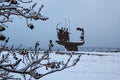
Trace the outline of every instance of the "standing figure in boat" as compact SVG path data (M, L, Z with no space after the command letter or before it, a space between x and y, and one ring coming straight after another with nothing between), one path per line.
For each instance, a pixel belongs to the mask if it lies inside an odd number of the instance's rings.
M63 28L62 26L61 29L57 28L56 27L57 32L58 40L62 42L68 42L69 40L69 35L68 28Z
M64 38L66 42L69 42L69 35L68 28L64 28Z

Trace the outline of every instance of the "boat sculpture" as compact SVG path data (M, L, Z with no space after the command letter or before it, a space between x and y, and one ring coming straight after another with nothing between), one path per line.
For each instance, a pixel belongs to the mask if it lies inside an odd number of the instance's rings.
M76 42L70 41L70 31L69 33L68 28L62 28L64 27L58 28L58 26L56 27L57 35L58 40L56 40L56 43L65 47L67 51L78 51L78 46L80 46L84 44L85 43L84 38L84 28L77 27L76 30L81 32L80 39L81 40Z

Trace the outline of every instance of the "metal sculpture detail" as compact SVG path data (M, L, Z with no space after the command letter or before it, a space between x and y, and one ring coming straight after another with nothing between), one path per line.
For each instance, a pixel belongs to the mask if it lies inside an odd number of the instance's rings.
M62 28L64 27L58 28L58 26L57 24L57 28L56 28L58 40L56 40L56 43L65 47L67 51L78 51L78 46L80 46L84 44L85 43L84 36L84 28L77 27L76 29L77 31L81 31L82 32L80 36L80 39L82 40L75 42L70 41L70 34L69 36L70 32L69 33L68 28Z

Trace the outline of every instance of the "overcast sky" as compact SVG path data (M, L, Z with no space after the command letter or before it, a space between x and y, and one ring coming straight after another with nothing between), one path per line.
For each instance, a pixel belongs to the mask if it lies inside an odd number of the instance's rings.
M68 24L69 19L70 21L70 30L72 34L70 35L71 39L71 41L79 41L80 39L79 40L80 33L76 31L76 27L84 27L85 33L85 43L83 47L120 47L120 0L36 0L39 6L44 3L44 7L41 12L42 15L50 17L48 21L35 21L37 22L29 21L29 22L34 24L35 25L35 29L34 30L30 30L26 25L24 18L20 19L21 18L16 18L16 22L12 23L9 23L9 27L4 33L8 36L10 36L10 41L9 45L13 44L17 45L21 43L25 45L26 46L33 46L36 41L39 41L41 46L44 47L48 46L48 40L53 40L55 45L58 45L54 42L57 40L56 29L56 25L59 23L61 23L61 27L65 25L65 18L66 20L66 24Z

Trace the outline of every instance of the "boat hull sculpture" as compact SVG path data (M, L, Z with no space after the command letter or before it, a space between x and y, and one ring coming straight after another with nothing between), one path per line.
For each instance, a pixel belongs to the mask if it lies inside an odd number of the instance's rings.
M77 27L76 29L77 31L81 31L82 32L80 36L80 38L81 40L76 42L70 41L70 40L69 36L70 37L69 35L70 33L66 27L66 29L62 27L61 26L61 30L60 28L56 28L57 32L58 41L57 39L56 42L56 43L65 47L67 51L78 51L78 46L80 46L84 44L85 43L84 38L84 29L82 28Z
M76 42L65 42L57 40L56 39L57 44L62 45L66 48L67 51L78 51L78 46L80 46L84 44L84 41Z

